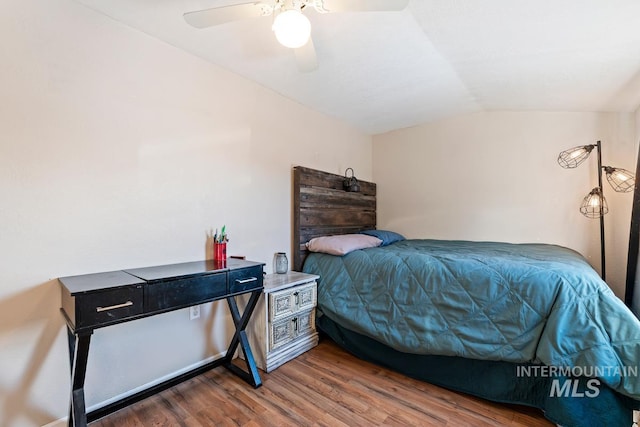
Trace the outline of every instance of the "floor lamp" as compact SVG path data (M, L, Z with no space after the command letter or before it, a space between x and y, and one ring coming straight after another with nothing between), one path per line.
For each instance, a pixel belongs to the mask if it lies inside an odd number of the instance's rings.
M608 211L608 206L603 194L602 177L602 172L605 172L607 180L616 192L628 192L633 191L635 184L635 178L632 173L624 169L607 166L602 166L601 153L601 140L594 144L574 147L560 153L557 160L561 167L569 169L576 168L586 160L595 148L597 153L598 181L598 186L592 189L588 195L584 198L580 207L580 212L588 218L599 219L600 225L601 253L601 278L606 281L605 242L604 216Z

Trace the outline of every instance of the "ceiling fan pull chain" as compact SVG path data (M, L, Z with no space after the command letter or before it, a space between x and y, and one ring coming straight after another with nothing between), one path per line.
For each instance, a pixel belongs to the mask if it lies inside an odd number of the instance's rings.
M292 7L295 9L300 10L306 5L306 1L304 0L292 0Z

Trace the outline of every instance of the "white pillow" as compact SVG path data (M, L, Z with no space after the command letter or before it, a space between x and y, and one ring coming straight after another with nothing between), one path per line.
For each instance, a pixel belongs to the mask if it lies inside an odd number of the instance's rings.
M345 235L324 236L311 239L306 245L308 250L312 252L320 252L340 256L345 255L352 251L360 249L375 247L382 245L382 240L372 236L361 234L343 234Z

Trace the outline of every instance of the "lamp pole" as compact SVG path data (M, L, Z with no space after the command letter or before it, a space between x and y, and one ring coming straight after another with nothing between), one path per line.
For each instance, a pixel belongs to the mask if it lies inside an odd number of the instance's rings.
M601 276L604 282L606 279L606 274L605 251L605 241L604 218L603 206L604 200L602 178L602 172L601 149L601 141L597 141L596 147L597 147L598 175L598 184L600 191L600 203L599 207L600 211L599 219L600 223L601 254Z

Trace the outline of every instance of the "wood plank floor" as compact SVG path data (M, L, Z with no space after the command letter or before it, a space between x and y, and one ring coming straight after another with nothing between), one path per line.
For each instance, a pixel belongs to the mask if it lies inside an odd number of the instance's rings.
M217 368L95 422L90 427L213 426L329 426L475 426L519 426L526 427L555 425L543 418L542 411L526 407L498 404L447 390L407 377L358 359L341 349L328 339L323 339L319 346L268 374L262 372L263 386L255 390L224 368Z

